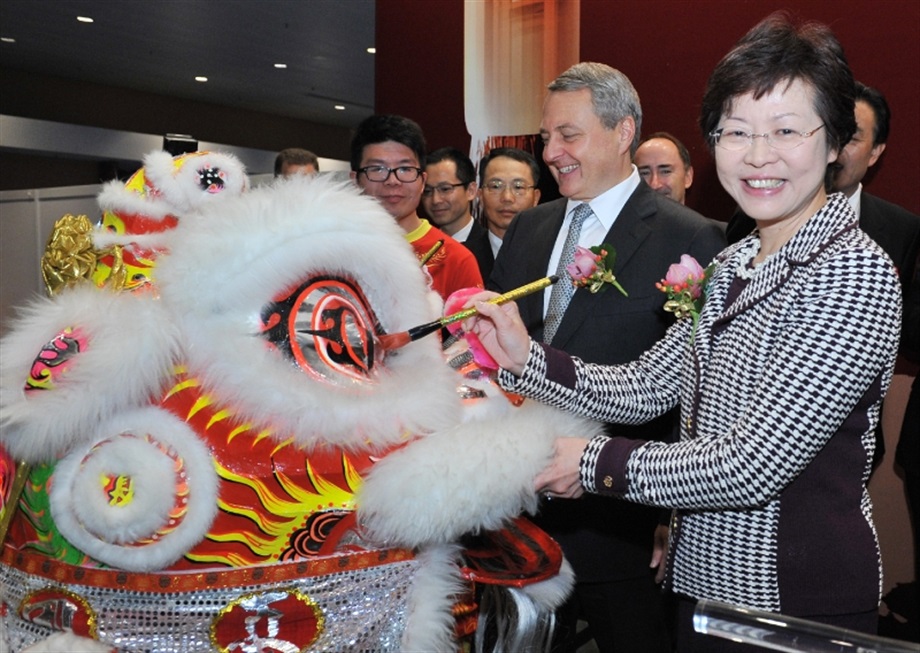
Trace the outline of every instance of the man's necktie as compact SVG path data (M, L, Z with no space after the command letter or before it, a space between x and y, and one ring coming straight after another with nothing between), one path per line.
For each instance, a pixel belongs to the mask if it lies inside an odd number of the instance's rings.
M575 208L556 271L559 281L553 286L544 325L543 341L550 344L555 335L568 304L575 290L571 277L565 268L574 261L574 256L583 224L586 218L594 213L587 202L584 202Z

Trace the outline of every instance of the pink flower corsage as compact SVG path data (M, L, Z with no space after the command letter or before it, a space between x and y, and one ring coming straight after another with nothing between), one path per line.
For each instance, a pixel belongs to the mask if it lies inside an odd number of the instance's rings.
M667 271L666 277L656 284L657 288L668 295L668 301L663 305L666 311L674 313L678 320L687 317L692 318L691 342L692 344L700 314L706 299L706 287L716 264L710 264L705 270L691 255L683 254L679 263L672 264Z
M586 287L592 294L606 290L608 284L617 288L625 296L629 295L616 279L613 273L616 257L616 253L613 247L606 243L588 248L578 246L574 254L574 261L566 267L576 287Z

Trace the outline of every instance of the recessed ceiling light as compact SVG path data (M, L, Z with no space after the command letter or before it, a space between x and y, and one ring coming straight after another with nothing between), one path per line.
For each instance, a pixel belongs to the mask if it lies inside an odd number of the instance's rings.
M208 80L209 79L205 76L196 76L195 79L195 81L200 82L207 82Z
M81 16L77 16L77 20L80 22L87 23L93 23L94 21L91 17Z
M344 111L346 107L343 105L334 105L334 108L337 110Z
M371 54L375 54L376 52L376 48L374 47L368 47L367 50L367 52Z
M14 43L16 42L15 38L7 37L0 37L0 41L4 42L5 43Z
M280 69L285 69L287 68L287 64L283 63L275 63L274 66L275 68Z

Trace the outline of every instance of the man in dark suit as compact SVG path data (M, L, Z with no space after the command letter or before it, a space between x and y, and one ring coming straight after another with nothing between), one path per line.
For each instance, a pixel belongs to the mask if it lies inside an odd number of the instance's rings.
M480 206L484 225L488 230L488 238L493 256L493 261L499 250L505 233L514 217L524 210L535 206L539 203L541 192L538 186L540 178L540 167L533 155L521 149L510 147L498 147L490 150L479 162L480 179L479 194Z
M552 296L553 290L572 281L566 273L546 295L536 294L518 300L519 311L532 336L589 361L608 364L632 361L661 337L674 318L662 309L666 297L654 286L683 254L691 254L705 266L725 244L722 226L654 192L642 181L631 160L640 138L641 108L635 89L623 73L603 64L581 63L569 69L549 85L542 118L543 158L558 183L563 198L525 211L512 221L495 262L489 286L501 292L556 272L566 244L574 248L569 226L576 223L577 244L586 247L608 243L616 250L615 276L629 297L612 288L593 294L586 288L576 289L567 306L555 315L560 302ZM671 651L661 592L656 585L654 568L661 562L663 543L654 543L659 511L595 496L571 501L556 499L544 502L537 522L559 541L577 576L576 591L567 611L559 614L560 628L554 651L573 651L575 617L586 619L601 651ZM672 414L641 426L608 425L611 433L656 440L671 439L676 415Z
M434 151L426 157L425 168L427 179L422 195L421 203L429 220L448 235L465 245L475 256L482 278L487 279L491 271L493 258L487 230L472 218L471 203L477 194L477 189L475 168L468 156L456 148L446 147Z
M861 228L889 254L897 269L905 292L912 279L913 268L920 242L920 217L896 205L871 195L864 191L861 183L869 168L876 164L886 147L890 121L890 110L884 96L876 89L857 82L857 93L855 107L857 130L853 137L840 154L834 168L833 184L835 189L847 195L857 214Z
M886 148L890 122L890 109L883 95L876 89L857 82L855 113L857 129L852 139L841 152L836 163L832 164L834 188L847 196L858 217L860 226L891 258L898 272L902 287L904 303L901 346L898 354L915 362L920 361L920 292L917 269L920 246L920 217L899 206L870 194L863 189L862 181L870 168L875 165ZM920 541L918 537L920 518L920 380L918 376L913 381L895 454L895 461L902 467L907 502L913 528L915 565L920 563ZM874 467L879 465L886 450L881 420L876 430L876 449L873 459ZM893 635L880 631L887 621L882 620L879 634ZM916 610L907 610L901 614L917 614ZM890 595L884 598L890 604Z
M899 206L870 194L862 190L860 194L859 225L866 233L888 253L895 265L905 292L911 281L917 254L920 247L920 217Z

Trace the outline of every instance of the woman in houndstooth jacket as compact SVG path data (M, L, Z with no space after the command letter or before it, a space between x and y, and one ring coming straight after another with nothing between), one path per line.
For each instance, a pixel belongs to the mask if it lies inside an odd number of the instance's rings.
M692 633L691 618L695 599L707 598L870 632L875 631L880 587L880 557L866 488L880 404L891 379L898 341L901 299L897 276L889 259L861 230L844 196L825 194L824 171L854 132L852 76L837 38L822 24L793 25L785 15L770 16L749 32L715 68L704 97L700 123L712 149L721 183L759 229L717 256L698 325L680 319L659 343L633 363L613 367L586 364L550 347L529 340L513 305L478 304L482 317L467 322L502 366L500 381L508 389L604 422L642 423L679 404L682 417L680 442L670 444L603 437L558 439L554 461L537 479L537 488L555 496L575 497L586 491L675 509L668 559L668 583L681 599L678 639L681 651L717 651L718 642Z

